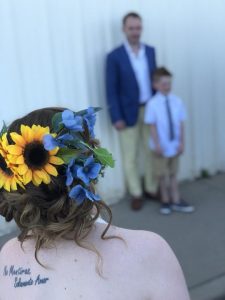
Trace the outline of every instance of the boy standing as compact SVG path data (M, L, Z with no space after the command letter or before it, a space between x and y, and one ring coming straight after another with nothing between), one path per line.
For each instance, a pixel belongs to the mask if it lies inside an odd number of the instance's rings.
M159 180L162 205L161 203L160 213L164 214L169 214L173 211L171 210L188 213L194 211L194 207L181 200L178 187L177 178L179 156L184 152L184 121L186 117L185 109L182 102L178 97L171 93L172 75L169 71L162 67L155 70L153 77L153 86L157 92L147 104L145 112L145 123L150 125L150 147L153 152L153 171L157 179Z

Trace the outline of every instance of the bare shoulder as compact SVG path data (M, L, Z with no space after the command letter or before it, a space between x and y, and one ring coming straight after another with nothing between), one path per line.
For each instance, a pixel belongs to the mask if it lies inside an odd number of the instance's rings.
M147 259L147 260L151 259L155 262L155 256L164 255L162 256L171 255L172 250L166 241L159 235L153 232L141 230L136 230L126 229L114 226L110 226L110 228L106 235L110 236L110 235L122 238L122 239L126 245L126 252L133 256L137 255L140 258ZM114 239L109 242L111 243L110 248L114 245L116 249L121 241L117 240L118 239Z
M15 237L11 239L6 242L3 246L1 250L1 252L4 251L6 251L7 248L8 250L12 248L13 247L14 247L19 244L18 238L16 237Z
M15 256L15 252L16 252L20 244L17 238L13 238L6 242L0 250L0 264L2 260L5 260L5 258L10 259L11 256Z
M141 248L144 255L145 250L148 254L150 249L153 250L160 251L158 250L163 251L161 250L167 251L169 247L168 243L159 235L155 233L150 231L140 230L136 230L126 229L118 227L113 226L112 229L113 230L115 234L117 234L125 239L128 244L135 249L140 250Z
M133 268L135 268L143 279L143 285L148 287L152 299L164 299L171 300L175 299L186 300L190 300L182 269L173 251L165 239L153 232L140 230L129 230L117 227L113 229L118 235L124 238L128 246L128 256L131 257Z
M161 258L167 259L171 258L175 256L171 248L168 243L163 237L156 233L150 231L140 230L132 230L127 234L130 235L131 242L130 240L130 242L134 244L138 251L140 253L149 260L156 262L156 258L158 258L163 259Z
M151 264L151 265L160 263L160 261L166 261L177 265L177 259L173 251L167 241L162 237L156 233L150 231L140 230L130 230L121 228L117 228L117 232L121 234L125 238L127 242L134 251L139 253L142 257L147 259Z

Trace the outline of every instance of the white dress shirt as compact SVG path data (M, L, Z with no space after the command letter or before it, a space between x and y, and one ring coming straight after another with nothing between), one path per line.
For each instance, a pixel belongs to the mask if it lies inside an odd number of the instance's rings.
M181 132L181 124L186 118L186 114L185 109L183 103L180 98L170 93L166 96L158 92L157 92L147 104L145 111L145 124L152 124L156 125L160 146L162 150L165 157L171 157L175 156L178 152L178 148L180 144ZM170 138L170 129L167 110L166 105L166 98L168 99L172 117L173 128L174 132L174 138L172 141ZM155 148L155 145L153 140L150 136L150 147L154 152Z
M152 94L151 86L150 73L147 58L145 49L145 45L141 44L138 53L134 53L134 52L129 43L126 39L124 43L124 44L130 60L139 88L139 100L140 104L144 104L145 103L151 98Z

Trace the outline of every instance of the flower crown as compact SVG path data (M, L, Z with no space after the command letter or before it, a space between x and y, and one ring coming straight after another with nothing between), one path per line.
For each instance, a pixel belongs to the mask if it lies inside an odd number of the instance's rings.
M14 144L9 144L7 137L8 128L4 125L0 134L0 189L4 189L9 192L15 191L19 188L25 189L27 184L31 184L38 186L41 184L50 184L52 177L57 177L59 174L56 166L63 166L65 170L65 183L69 190L69 196L80 204L86 199L93 201L97 201L101 198L94 193L93 184L97 182L99 176L103 176L105 167L107 166L114 167L114 161L112 155L107 149L99 147L99 142L95 139L94 130L96 119L96 112L101 109L91 107L85 110L76 113L70 110L66 110L56 113L52 119L52 129L35 124L30 127L25 125L20 125L20 134L15 132L10 132L10 136Z

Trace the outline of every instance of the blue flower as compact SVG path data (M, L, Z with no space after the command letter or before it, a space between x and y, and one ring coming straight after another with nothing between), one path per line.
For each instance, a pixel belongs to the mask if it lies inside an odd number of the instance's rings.
M46 134L43 138L43 142L45 150L50 151L57 147L62 147L66 146L64 144L65 141L69 141L73 139L73 137L69 134L67 133L63 135L56 138L55 138L50 134Z
M75 159L71 159L69 163L66 171L66 185L69 186L71 185L75 177L76 178L77 176L77 167L74 163Z
M64 110L62 113L62 122L68 130L69 129L75 131L83 131L83 120L81 116L77 116L70 110Z
M101 198L97 195L96 195L90 191L86 189L80 185L76 185L76 186L72 188L69 194L70 198L74 199L77 203L79 205L86 199L88 199L92 201L99 201L100 199Z
M101 164L99 163L95 163L94 159L91 155L85 162L83 167L79 167L77 170L77 177L81 179L86 185L88 185L91 179L96 179L98 176L101 169Z
M43 138L43 142L45 150L50 151L57 147L58 147L58 143L56 139L50 134L46 134Z
M93 107L89 107L87 110L87 112L84 116L84 120L85 120L89 130L91 136L93 139L95 135L94 134L94 128L96 121L96 116L95 111Z

